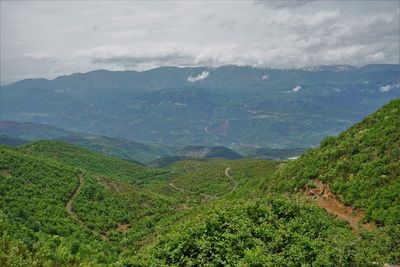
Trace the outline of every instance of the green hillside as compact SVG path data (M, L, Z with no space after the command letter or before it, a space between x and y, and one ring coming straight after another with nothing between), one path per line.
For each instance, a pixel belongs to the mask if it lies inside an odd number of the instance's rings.
M0 147L0 190L1 194L0 203L1 210L0 215L1 238L0 245L0 266L12 266L77 265L81 259L80 255L84 255L87 262L97 261L98 251L105 251L107 258L116 252L106 243L101 242L100 238L91 234L88 230L82 227L69 216L65 208L65 204L77 186L79 172L75 169L47 159L41 159L22 153L10 148Z
M80 164L76 164L64 154L57 156L60 161L38 154L47 150L49 155L54 151L67 148L82 160L87 160L94 156L91 152L80 149L70 145L47 141L37 143L36 153L31 145L22 149L15 149L4 146L0 148L0 190L2 197L0 202L1 214L0 266L43 266L78 265L84 263L91 266L116 262L119 255L125 251L135 251L151 240L157 223L170 216L176 216L177 201L169 197L154 193L134 185L121 173L104 173L102 167ZM128 163L136 167L125 167L126 172L130 171L133 176L138 173L142 174L145 168L136 164ZM116 167L124 167L121 160L107 158L97 153L100 161L107 164L113 160ZM89 173L85 168L88 166L92 168Z
M309 151L294 161L272 161L257 159L193 159L179 160L164 168L153 169L136 162L118 159L57 141L39 141L16 148L0 146L0 230L0 266L276 266L380 266L400 263L400 185L400 100L395 100L338 136L325 139L318 148ZM319 203L318 196L309 197L307 189L317 188L321 184L327 185L324 190L331 190L338 199L332 199L353 212L347 216L358 216L362 219L356 227ZM373 222L364 228L367 221Z
M264 193L257 191L247 195L242 193L228 195L187 220L171 228L162 235L155 244L128 262L139 262L147 267L156 261L159 266L167 265L188 266L206 265L219 266L227 265L288 266L312 265L319 266L369 266L400 262L399 189L400 170L398 153L399 145L400 99L392 102L336 138L330 137L323 141L320 148L308 152L299 159L279 166L277 172L264 176L260 183ZM364 221L371 220L375 222L377 227L353 229L353 234L348 224L340 219L333 219L335 214L331 215L316 206L302 191L306 186L314 187L312 179L318 179L331 184L333 190L344 203L365 209L366 214ZM254 183L246 185L241 189L258 188ZM359 211L353 208L354 214Z
M90 172L105 176L120 178L130 182L138 184L147 182L153 178L157 177L159 171L155 171L137 162L119 159L100 154L77 146L68 144L58 141L38 141L26 145L21 148L22 151L45 157L49 157L57 160L69 165L86 170Z
M322 141L321 147L307 152L299 159L289 163L287 167L278 173L276 182L266 181L265 187L270 190L276 190L276 186L289 191L297 190L313 179L318 179L329 183L333 191L347 204L364 209L367 215L366 219L374 221L380 225L385 224L400 224L400 103L400 99L391 102L375 113L367 117L362 121L336 137L329 137Z
M87 264L91 266L106 265L117 262L119 257L126 258L150 244L154 243L157 235L178 221L183 221L204 210L203 206L227 194L231 194L232 180L223 174L227 166L231 166L242 176L237 176L238 180L249 179L249 162L233 162L217 160L179 162L169 169L153 170L142 165L109 157L74 146L55 141L39 141L17 149L4 146L0 148L0 190L2 194L1 205L1 243L0 266L7 266L19 263L23 266L51 266ZM256 164L273 171L274 167L267 162L261 161ZM192 185L195 178L190 172L194 171L202 178ZM170 182L180 186L185 191L180 191L170 187ZM212 199L203 196L215 194ZM238 187L244 186L244 182L239 182ZM58 253L52 253L52 249L56 249Z

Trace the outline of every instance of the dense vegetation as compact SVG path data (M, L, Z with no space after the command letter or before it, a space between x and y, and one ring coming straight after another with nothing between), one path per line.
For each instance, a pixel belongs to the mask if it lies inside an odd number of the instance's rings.
M139 184L148 182L153 178L158 177L159 171L148 168L141 164L141 163L114 158L97 153L72 145L57 141L40 141L28 144L22 147L22 151L33 153L45 157L50 157L64 163L75 167L84 169L90 172L105 176L120 178L133 183Z
M224 175L224 171L231 162L222 160L195 160L177 163L172 167L155 171L131 162L106 157L74 146L53 141L40 141L15 149L5 146L1 148L1 193L5 196L1 203L2 217L1 226L2 234L1 245L3 249L0 257L1 265L8 266L19 262L23 265L69 265L84 263L91 265L108 264L118 261L118 257L128 257L148 244L153 243L158 232L183 219L201 211L201 205L231 193L232 181ZM251 177L248 173L248 164L263 166L263 170L269 169L273 170L274 166L266 162L243 161L236 164L237 177L240 184ZM73 199L72 210L75 216L69 215L65 206L78 185L78 176L83 176L84 182L78 195ZM155 176L149 176L146 183L137 183L137 177L142 177L146 171L154 172ZM185 191L180 191L170 187L168 183L174 183ZM195 177L193 171L201 178L194 185ZM52 249L57 249L57 253L50 255ZM212 199L203 196L214 194Z
M375 113L367 117L362 121L336 137L329 137L322 141L321 147L307 152L298 160L291 162L279 172L275 183L266 182L265 187L275 191L277 186L282 189L291 191L302 188L309 180L317 178L331 184L333 189L342 199L347 204L362 208L367 212L367 220L372 220L380 225L387 224L400 225L400 99L391 102Z
M400 99L390 103L337 137L330 137L321 142L321 147L307 152L299 159L288 162L247 159L234 160L214 159L181 160L163 168L153 169L134 162L112 158L71 145L53 141L39 141L16 148L0 146L0 266L161 266L166 265L187 266L370 266L400 263L400 208L399 201L400 165ZM354 231L346 222L336 218L314 204L302 191L306 186L312 187L315 178L327 183L344 203L363 209L366 215L365 220L374 222L376 227Z
M254 201L230 201L228 207L226 202L221 202L211 207L210 211L204 213L184 223L177 226L161 237L155 245L140 255L130 260L122 261L126 266L130 264L141 266L164 266L168 265L179 266L369 266L374 260L378 265L388 259L383 253L390 252L390 247L386 246L378 247L386 241L374 240L377 244L371 247L370 238L364 236L356 237L341 221L335 220L320 209L312 205L301 204L287 199L275 196L265 199L261 199Z
M8 148L2 147L0 151L0 190L1 194L0 203L1 210L0 217L1 236L0 245L0 266L16 266L71 265L78 264L83 254L88 262L97 261L95 252L111 250L108 244L101 241L83 228L70 217L65 208L66 203L77 184L77 170L47 159L38 159L33 156L27 155Z

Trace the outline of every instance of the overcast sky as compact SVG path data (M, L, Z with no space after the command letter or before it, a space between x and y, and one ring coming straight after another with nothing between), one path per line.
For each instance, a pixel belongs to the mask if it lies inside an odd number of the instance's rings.
M160 1L6 1L1 0L1 80L3 84L24 78L37 77L53 78L59 75L100 69L121 70L130 69L141 70L165 65L184 66L217 66L227 64L250 65L264 67L295 67L334 64L344 64L361 65L373 63L399 63L400 22L399 17L400 1L272 1L182 1L176 2Z

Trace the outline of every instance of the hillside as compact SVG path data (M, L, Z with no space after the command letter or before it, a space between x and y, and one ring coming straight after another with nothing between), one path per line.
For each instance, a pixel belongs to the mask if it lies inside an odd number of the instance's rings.
M16 149L5 146L0 147L0 191L4 197L0 199L1 214L0 264L6 266L14 264L34 266L84 265L95 266L159 266L222 265L295 266L302 265L325 266L368 266L400 263L399 180L399 132L400 100L394 100L338 136L325 139L319 148L308 151L296 160L287 162L250 159L229 160L223 159L192 159L180 160L162 169L153 169L137 163L110 157L58 141L40 141L28 144ZM373 227L358 227L322 204L326 195L360 218L359 224L371 221Z
M236 162L236 167L228 161L190 161L177 163L172 169L155 171L138 164L109 157L67 144L54 141L39 141L17 149L4 146L0 147L0 191L3 197L0 201L1 215L0 265L5 266L19 264L24 266L59 265L75 265L106 266L117 261L119 257L126 258L142 248L153 243L158 232L183 219L202 210L201 206L232 192L232 179L224 175L224 170L229 166L242 175L236 175L237 190L244 185L249 176L249 165L258 166L259 174L266 170L273 171L274 166L266 162ZM213 199L203 197L211 194L215 195ZM193 171L201 178L197 180Z
M67 143L78 145L85 148L108 155L124 159L147 163L157 158L168 155L170 153L164 149L154 146L148 145L133 141L121 138L108 137L84 133L75 132L44 124L8 121L0 121L0 135L5 135L11 138L33 141L40 140L60 140ZM0 139L0 144L8 144L5 139Z
M387 65L383 64L359 67L345 66L327 66L316 69L277 69L234 66L223 66L215 68L196 67L192 68L163 67L140 72L134 71L123 71L117 72L101 70L59 77L53 80L37 79L23 80L0 88L2 97L0 107L3 120L44 123L71 130L124 138L146 143L154 143L166 146L182 147L192 144L233 147L244 146L252 146L278 148L306 148L318 144L323 137L339 133L392 99L400 97L399 83L400 69L399 65ZM210 74L204 79L193 82L189 80L190 75L194 77L205 71Z
M116 177L135 184L139 184L147 182L153 177L157 175L157 172L137 162L129 161L115 158L104 155L73 145L68 144L58 141L39 141L30 143L21 147L21 150L39 156L52 158L69 165L86 170L87 171L111 177Z
M94 255L86 257L88 262L94 262L97 252L111 249L106 243L101 242L99 236L92 236L86 229L82 229L68 214L64 206L78 182L78 173L76 169L45 159L39 159L34 156L28 155L6 147L0 147L0 189L2 197L0 199L1 213L0 211L1 221L0 225L2 234L0 260L0 265L5 266L17 265L22 266L31 266L34 261L37 266L47 264L73 265L77 263L78 258L76 254L80 249L84 254L88 252L87 247L91 247L90 251ZM110 251L106 255L110 256L114 252ZM66 252L69 257L64 257Z
M367 215L366 219L371 220L379 224L400 224L400 167L400 98L386 105L378 111L368 116L362 121L336 137L329 137L323 140L320 147L304 154L297 160L289 163L277 176L277 181L284 181L284 183L276 183L276 186L293 191L302 188L311 181L317 179L330 184L332 189L346 204L364 209ZM267 189L273 184L265 183Z
M96 159L94 153L69 145L46 141L32 144L22 149L14 149L4 146L0 146L0 191L2 195L0 202L1 215L0 266L7 266L69 266L73 265L106 266L117 261L119 255L127 250L134 251L144 245L154 234L156 224L163 221L162 217L177 216L176 209L179 203L170 197L153 193L146 189L133 185L131 181L123 172L130 173L130 177L143 176L144 167L116 159L108 158L98 153ZM107 170L111 163L122 171L116 172ZM92 165L91 157L106 166ZM74 155L81 158L76 160L67 157L75 151ZM46 149L48 157L42 154ZM80 165L75 162L87 161ZM57 150L59 154L50 154Z
M227 265L293 266L305 264L321 266L368 266L400 263L400 241L399 171L400 100L394 100L360 122L338 136L325 139L319 148L307 152L297 160L281 164L276 172L265 176L260 180L264 193L257 192L250 198L239 193L235 198L226 198L209 207L209 209L172 228L161 237L156 244L137 256L132 258L130 262L139 262L148 267L154 262L160 265ZM328 201L334 202L353 213L345 216L365 216L362 220L375 222L377 227L359 227L351 223L336 210L322 205ZM308 188L317 194L308 198ZM323 186L323 191L319 191L322 183L329 183ZM330 183L333 193L328 192ZM353 227L353 234L348 230ZM238 202L239 195L242 200Z

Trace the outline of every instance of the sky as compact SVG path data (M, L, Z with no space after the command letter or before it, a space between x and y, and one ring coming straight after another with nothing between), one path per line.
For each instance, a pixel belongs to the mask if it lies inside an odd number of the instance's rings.
M61 75L98 69L121 70L144 70L160 66L218 66L230 64L277 68L292 68L336 64L362 65L380 63L400 64L400 0L378 1L364 0L352 1L301 0L295 1L263 0L209 1L39 1L1 1L1 37L0 41L1 55L1 83L5 84L21 79L42 77L51 79Z

